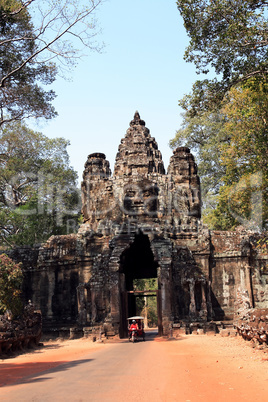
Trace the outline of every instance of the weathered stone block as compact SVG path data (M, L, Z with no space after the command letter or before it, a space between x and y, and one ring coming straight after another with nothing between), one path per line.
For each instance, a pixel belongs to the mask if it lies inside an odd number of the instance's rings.
M234 232L210 231L201 223L201 209L200 183L194 158L187 146L174 149L166 174L157 143L137 111L119 147L113 174L104 153L90 153L85 164L82 186L82 203L83 223L76 234L65 236L53 236L41 247L33 249L18 249L11 252L15 259L23 261L25 274L24 291L25 298L31 299L42 312L46 329L101 327L108 333L127 335L127 317L136 314L136 297L133 293L135 280L157 278L157 288L156 292L159 333L168 336L171 323L185 323L172 330L191 332L190 323L194 325L193 332L204 329L206 333L217 333L217 325L209 322L226 320L232 323L235 314L242 311L237 298L238 289L247 293L250 307L268 307L268 256L258 251L258 235L241 228ZM263 323L258 330L263 339L265 330ZM84 336L90 336L90 332L85 329ZM77 336L74 330L71 336Z

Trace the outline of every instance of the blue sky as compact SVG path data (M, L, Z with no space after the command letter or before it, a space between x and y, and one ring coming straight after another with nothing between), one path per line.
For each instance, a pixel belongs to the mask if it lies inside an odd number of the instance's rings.
M61 136L71 141L69 149L70 163L79 174L79 182L81 181L84 164L89 154L95 152L103 152L113 167L119 143L124 136L137 109L150 131L151 135L155 137L162 154L166 170L173 151L168 146L169 139L173 138L181 122L180 109L177 101L191 90L192 85L197 78L194 66L184 61L183 56L188 40L175 0L106 0L96 14L102 31L97 40L106 44L102 53L88 52L88 56L79 61L78 66L73 70L71 82L58 78L53 87L57 95L54 105L59 114L57 118L39 126L37 130L52 138Z

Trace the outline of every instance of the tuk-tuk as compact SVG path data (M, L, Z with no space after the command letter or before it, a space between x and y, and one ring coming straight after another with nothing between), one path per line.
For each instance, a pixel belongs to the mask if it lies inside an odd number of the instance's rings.
M138 339L145 341L144 322L144 317L140 316L135 316L127 318L128 322L128 333L129 341L132 341L134 344L134 342L140 340Z

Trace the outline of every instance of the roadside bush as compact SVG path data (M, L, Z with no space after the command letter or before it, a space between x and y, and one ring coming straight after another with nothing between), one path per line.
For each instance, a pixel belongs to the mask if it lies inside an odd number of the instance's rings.
M21 292L21 288L23 276L21 265L16 263L5 254L1 254L0 257L0 315L7 312L13 316L16 316L20 314L22 310L22 302L20 296Z

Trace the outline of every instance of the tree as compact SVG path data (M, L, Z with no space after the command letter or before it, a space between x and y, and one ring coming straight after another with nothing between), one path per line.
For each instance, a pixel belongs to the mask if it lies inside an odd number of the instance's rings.
M223 129L225 119L220 110L212 111L205 111L194 116L189 112L193 100L193 94L188 94L179 103L183 110L182 116L183 120L181 127L176 133L175 137L170 141L170 145L173 149L179 146L187 146L194 152L198 166L198 170L201 180L202 196L203 210L207 208L211 203L215 204L215 197L218 193L221 184L223 184L222 178L225 172L225 168L220 164L220 150L221 144L229 141L230 137Z
M190 146L197 155L197 161L199 165L199 173L201 177L202 198L205 204L203 214L204 220L213 229L230 229L241 224L256 229L266 228L268 215L266 199L267 199L268 170L267 165L268 145L268 108L267 85L262 83L257 84L255 80L249 80L246 84L234 86L226 95L221 107L215 112L206 111L192 117L188 106L192 99L190 95L186 96L181 104L184 108L182 128L177 132L176 136L170 143L172 147L183 145Z
M195 98L191 105L191 114L194 115L201 110L211 110L221 102L226 92L234 85L254 77L257 81L267 81L268 59L268 43L267 30L268 26L265 13L267 4L267 0L187 0L178 0L177 5L184 21L184 25L191 41L185 52L185 60L195 64L198 73L209 74L211 66L219 78L217 79L197 81L193 90Z
M146 295L141 297L136 297L136 304L137 314L144 316L144 323L146 329L149 326L153 327L158 325L157 299L155 295L147 296ZM135 279L133 282L134 290L144 291L149 290L157 290L157 278L151 278L147 279Z
M99 50L98 45L92 41L96 34L96 26L92 17L101 0L88 0L82 3L77 0L70 1L44 0L0 0L0 121L0 126L11 121L32 117L49 119L57 115L51 103L56 96L53 90L44 91L43 85L51 84L55 80L57 72L61 71L68 66L74 64L81 54L74 46L78 41L92 50Z
M0 257L0 315L5 313L8 309L14 316L18 315L21 311L22 307L22 303L20 297L23 275L20 264L14 263L7 255L3 254Z
M205 220L212 228L229 229L243 223L252 223L256 204L253 199L259 191L265 192L266 174L264 152L267 152L265 145L267 141L267 123L264 106L267 98L267 75L268 65L266 5L268 0L178 0L177 4L184 21L184 25L190 38L190 42L185 54L185 60L196 65L197 73L207 74L213 69L218 78L199 80L195 82L191 93L183 98L179 103L183 110L183 125L171 142L171 147L184 144L191 147L196 154L201 178L202 197L205 202ZM266 218L265 211L257 226L263 227ZM238 107L238 93L242 104L247 103L244 107ZM250 108L256 112L255 124L253 114L248 112ZM262 185L260 190L260 180Z
M209 214L209 219L212 221L215 228L226 228L240 224L255 230L267 229L268 225L268 207L267 203L268 191L268 99L267 94L268 86L263 84L256 87L255 83L248 82L247 85L238 86L231 89L228 94L228 100L222 108L222 112L226 117L226 121L224 127L224 131L230 135L230 143L223 143L220 150L221 156L221 163L225 168L225 173L223 177L223 185L220 190L217 208Z
M18 244L31 244L44 241L51 235L62 234L75 230L80 214L80 195L76 186L77 174L69 165L69 158L67 150L69 142L62 138L50 139L40 133L34 132L18 121L5 126L0 142L0 235L2 239L2 243L11 246Z

